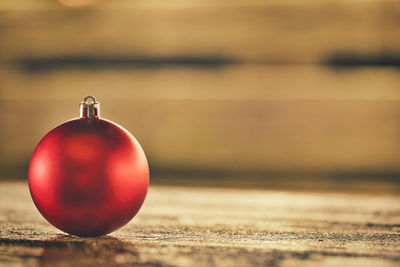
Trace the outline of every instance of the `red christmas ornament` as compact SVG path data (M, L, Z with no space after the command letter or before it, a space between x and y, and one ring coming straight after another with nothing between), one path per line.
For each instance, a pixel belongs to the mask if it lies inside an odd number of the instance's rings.
M110 121L99 118L99 104L93 96L87 96L80 106L81 111L80 118L68 121L58 126L45 135L36 148L31 159L28 172L30 193L36 206L42 215L52 224L59 229L70 234L80 236L100 236L114 231L129 222L136 214L142 205L146 196L149 182L149 170L145 154L140 145L129 132L117 124Z

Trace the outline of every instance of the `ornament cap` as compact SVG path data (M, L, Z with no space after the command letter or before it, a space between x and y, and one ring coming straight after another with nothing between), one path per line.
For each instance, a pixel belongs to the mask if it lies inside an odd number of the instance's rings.
M80 118L83 119L98 119L100 114L100 103L96 101L96 99L94 96L90 95L89 95L84 98L83 102L80 103Z

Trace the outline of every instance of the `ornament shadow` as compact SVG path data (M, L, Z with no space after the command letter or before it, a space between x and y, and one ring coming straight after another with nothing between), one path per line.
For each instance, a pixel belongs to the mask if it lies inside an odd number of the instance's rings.
M43 242L43 252L39 258L39 266L89 266L108 265L131 264L138 263L139 255L137 250L133 244L114 237L106 236L91 238L84 238L68 235L60 235L59 237L48 239Z

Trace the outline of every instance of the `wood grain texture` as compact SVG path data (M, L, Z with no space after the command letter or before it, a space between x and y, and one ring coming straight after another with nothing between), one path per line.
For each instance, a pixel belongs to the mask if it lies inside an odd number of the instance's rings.
M400 199L396 197L361 195L301 193L252 190L194 189L179 187L151 187L147 200L138 215L125 227L110 235L100 238L81 238L65 235L47 223L36 210L30 198L26 183L0 183L0 266L68 266L75 265L96 266L100 264L115 266L119 265L146 266L258 266L335 266L339 265L352 266L398 266L400 259L399 243L400 239L400 211L398 205Z

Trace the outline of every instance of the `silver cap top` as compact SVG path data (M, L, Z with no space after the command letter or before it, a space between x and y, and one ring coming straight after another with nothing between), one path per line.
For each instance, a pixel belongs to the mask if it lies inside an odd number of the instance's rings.
M95 97L91 95L89 95L84 98L83 102L80 103L80 118L83 119L98 119L100 116L100 103L96 101Z

